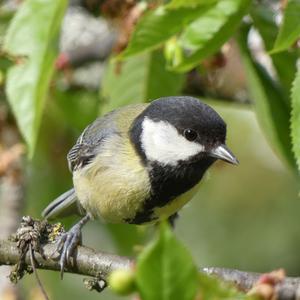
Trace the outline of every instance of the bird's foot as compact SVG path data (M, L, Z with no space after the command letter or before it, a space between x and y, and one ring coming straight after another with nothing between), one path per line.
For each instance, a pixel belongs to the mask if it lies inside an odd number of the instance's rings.
M81 245L82 241L81 228L78 223L76 224L67 232L62 235L59 240L57 246L56 251L60 253L60 257L59 261L61 278L63 278L63 276L64 270L66 265L70 264L70 259L78 245Z
M66 265L70 264L71 258L73 255L78 245L81 245L82 241L81 229L87 222L90 218L90 217L91 216L87 215L76 224L67 232L62 235L61 236L58 241L56 246L55 253L57 252L61 254L59 260L61 279L63 278L64 270Z

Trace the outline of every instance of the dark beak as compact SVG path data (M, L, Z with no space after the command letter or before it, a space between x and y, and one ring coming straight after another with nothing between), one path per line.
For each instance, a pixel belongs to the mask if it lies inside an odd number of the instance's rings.
M209 151L209 155L216 158L232 164L238 165L239 163L239 162L235 156L233 154L228 148L226 145L222 144L213 149Z

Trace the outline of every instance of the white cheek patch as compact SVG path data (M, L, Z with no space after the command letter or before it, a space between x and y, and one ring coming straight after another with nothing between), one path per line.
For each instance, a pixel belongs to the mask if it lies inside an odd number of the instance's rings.
M176 128L169 123L164 121L155 122L149 119L150 118L145 118L142 124L142 130L141 139L142 147L146 155L147 159L161 163L167 165L176 165L177 162L181 160L186 160L195 155L199 153L204 151L204 146L198 143L189 141L179 134Z

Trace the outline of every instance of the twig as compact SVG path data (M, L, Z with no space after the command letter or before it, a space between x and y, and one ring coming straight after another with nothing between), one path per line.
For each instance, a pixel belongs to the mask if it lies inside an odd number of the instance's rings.
M29 253L30 257L31 265L37 281L39 287L44 298L44 299L49 300L49 298L40 279L36 269L34 258L34 252L32 248L32 246L30 243L29 248Z
M96 251L87 247L79 246L72 265L67 268L65 272L100 278L106 280L109 274L113 271L119 269L128 269L132 266L133 261L127 257L118 256ZM262 275L261 273L246 272L230 269L212 267L210 268L204 268L200 270L209 275L216 276L226 282L231 283L245 292L249 291L252 288ZM276 290L277 300L300 300L300 277L286 277L283 282L277 285ZM0 265L13 265L19 262L20 255L17 243L6 240L0 240ZM39 253L35 253L36 269L45 269L49 270L60 271L60 267L58 261L50 259L44 259ZM42 246L42 250L46 258L54 252L56 245L49 243ZM29 266L31 265L29 253L25 257L25 263Z
M262 274L253 272L246 272L233 269L221 268L213 267L209 267L207 268L203 268L202 271L207 274L210 275L216 276L222 279L227 282L231 283L239 289L246 292L250 290L253 286L259 279ZM287 279L291 281L291 278ZM299 279L298 278L300 284L300 277Z
M202 271L209 275L216 276L224 281L232 284L242 291L247 292L253 288L258 281L262 278L263 274L259 273L249 272L232 269L211 267L209 268L203 268ZM300 277L286 277L283 281L275 286L276 300L300 300Z

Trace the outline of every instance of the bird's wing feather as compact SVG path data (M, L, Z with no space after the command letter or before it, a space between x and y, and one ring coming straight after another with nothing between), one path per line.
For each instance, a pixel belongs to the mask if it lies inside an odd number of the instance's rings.
M148 104L135 104L118 109L111 112L102 117L98 118L85 129L78 139L76 143L69 152L67 157L70 171L72 172L89 164L101 149L101 145L105 142L104 141L116 134L118 135L127 134L133 120Z
M72 172L77 169L85 166L90 163L95 156L98 152L102 142L107 138L113 134L117 132L116 129L111 122L113 112L103 117L97 119L85 129L78 139L75 145L72 147L67 156L69 168Z
M72 188L54 200L43 210L42 215L45 219L51 220L59 217L63 217L75 214L81 214L81 210L82 210L77 202L77 198L74 189Z

